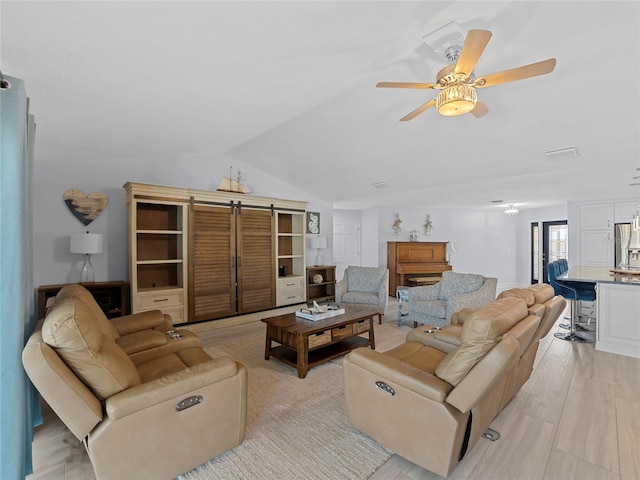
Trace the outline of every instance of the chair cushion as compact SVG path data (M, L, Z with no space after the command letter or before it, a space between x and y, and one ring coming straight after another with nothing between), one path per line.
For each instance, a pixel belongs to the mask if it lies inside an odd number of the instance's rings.
M164 333L157 330L149 329L148 329L137 332L128 334L118 338L115 340L116 344L120 347L129 355L142 351L147 350L165 345L169 341L169 337Z
M534 294L531 290L524 288L511 288L513 289L506 290L500 293L497 298L518 297L524 300L528 307L532 306L536 302Z
M43 341L53 347L65 362L102 401L114 394L141 383L140 377L132 361L122 349L116 345L115 341L104 334L93 316L92 310L84 302L74 298L63 298L54 305L45 318L42 329Z
M455 386L464 378L467 374L500 340L503 334L519 321L528 315L526 303L520 298L510 297L496 300L492 303L474 310L472 314L464 322L461 332L461 345L449 353L438 366L435 373L440 378Z
M179 350L176 352L161 356L157 358L137 366L142 382L145 383L161 377L179 372L193 366L213 360L201 347L192 347Z
M467 293L477 290L484 284L484 276L477 274L461 273L449 271L445 271L441 282L440 283L440 289L438 295L438 299L445 300L456 294Z
M385 274L386 268L349 266L346 271L347 283L347 291L366 292L377 292Z
M553 287L548 284L543 283L539 284L534 284L528 287L529 290L533 292L535 299L535 303L543 304L552 298L555 294Z
M439 350L416 341L408 341L391 350L385 352L385 354L397 359L418 369L433 374L439 364L446 355L446 353Z
M58 293L56 296L56 301L66 298L72 298L80 300L88 306L92 314L102 329L103 334L114 340L118 338L119 334L116 328L108 319L98 304L93 296L86 288L79 284L70 284L64 286Z
M434 300L432 301L417 301L410 304L410 309L412 314L425 315L444 319L446 316L446 308L447 304L446 300Z
M358 291L351 291L342 295L342 302L346 303L355 304L379 304L378 294L374 293Z

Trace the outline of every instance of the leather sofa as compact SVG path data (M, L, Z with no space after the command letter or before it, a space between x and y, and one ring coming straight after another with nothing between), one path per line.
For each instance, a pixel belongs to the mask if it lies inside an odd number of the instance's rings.
M228 357L211 358L202 348L197 337L193 338L188 335L175 339L160 331L167 326L156 325L157 314L147 313L112 323L118 336L110 327L102 323L98 305L84 298L81 289L62 289L43 320L39 322L23 350L23 364L30 379L43 398L74 435L84 443L98 480L107 479L138 478L171 479L242 443L245 431L247 371L244 366ZM164 344L152 330L166 337Z
M564 298L551 296L548 289L536 287L503 294L488 305L461 311L452 317L456 323L440 329L436 326L417 327L408 333L405 343L385 353L359 347L348 354L343 361L343 370L346 408L349 422L356 428L406 459L441 476L448 476L458 463L474 446L494 419L531 375L539 340L547 333L566 305Z

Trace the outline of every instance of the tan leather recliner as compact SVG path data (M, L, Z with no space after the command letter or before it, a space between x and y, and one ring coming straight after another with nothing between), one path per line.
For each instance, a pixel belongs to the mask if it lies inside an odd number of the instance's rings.
M459 460L473 447L502 408L511 375L516 371L521 352L525 351L541 322L540 316L529 314L525 300L513 297L497 299L490 304L469 311L460 329L459 342L439 339L432 333L408 336L406 342L392 350L382 353L364 348L355 349L345 357L343 364L345 397L348 419L353 426L403 457L439 475L448 476ZM428 329L420 326L416 331Z
M98 479L146 478L171 479L240 444L243 440L245 431L247 372L243 365L227 357L213 359L199 346L187 346L136 364L114 339L104 333L91 307L77 297L59 298L31 335L23 351L23 364L30 379L43 398L77 438L83 441Z
M114 318L108 319L90 292L80 284L70 284L64 286L55 297L56 302L66 298L74 298L80 300L88 306L94 318L99 324L103 334L111 338L125 351L135 364L143 363L163 355L189 347L199 347L203 344L197 335L186 329L174 329L171 317L158 310L147 311Z

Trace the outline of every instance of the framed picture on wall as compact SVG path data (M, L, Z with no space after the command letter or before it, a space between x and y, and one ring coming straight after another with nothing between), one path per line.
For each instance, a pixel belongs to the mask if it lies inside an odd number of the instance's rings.
M306 231L307 234L320 234L320 212L307 212Z

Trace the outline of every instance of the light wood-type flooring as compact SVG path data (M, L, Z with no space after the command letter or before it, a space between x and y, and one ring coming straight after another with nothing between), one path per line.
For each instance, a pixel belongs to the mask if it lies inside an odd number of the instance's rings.
M640 359L596 351L593 344L576 344L557 339L553 335L560 328L554 328L541 343L532 376L516 396L490 426L502 435L495 443L482 438L450 475L450 479L524 480L529 479L556 480L640 480ZM89 480L94 478L90 463L82 445L45 405L45 424L36 429L33 452L34 472L27 480ZM426 480L440 477L394 454L369 480ZM197 330L206 346L263 334L265 327L259 320L242 325L208 330L202 324ZM397 303L392 297L383 322L394 324L397 318Z

